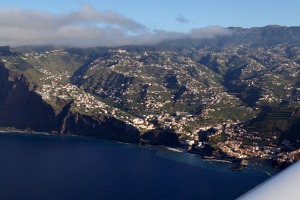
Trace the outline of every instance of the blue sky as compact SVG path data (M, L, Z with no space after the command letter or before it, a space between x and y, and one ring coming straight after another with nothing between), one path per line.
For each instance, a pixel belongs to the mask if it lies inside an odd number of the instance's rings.
M23 9L32 9L57 13L64 13L78 10L84 5L88 4L100 11L112 11L134 20L152 29L161 29L169 31L188 31L193 28L197 28L215 25L228 27L229 26L254 27L272 24L291 26L299 25L300 14L299 10L300 6L300 0L210 0L132 0L50 0L46 1L36 0L8 0L0 3L2 8L8 8L15 7ZM181 22L175 19L178 18L185 19Z
M238 26L247 28L264 26L272 24L288 26L298 26L300 17L300 0L187 0L90 0L51 0L46 1L38 0L9 0L0 3L0 17L4 18L0 21L0 26L7 27L6 31L0 31L0 38L12 33L14 29L25 34L31 34L32 38L25 37L21 41L21 37L13 38L14 34L6 40L0 39L0 44L7 42L11 45L20 43L24 44L35 41L32 37L43 39L59 41L54 38L50 38L50 34L55 35L63 42L66 36L61 33L71 32L70 27L71 25L74 34L73 41L79 40L79 35L89 36L91 44L94 37L106 35L105 41L114 40L112 37L108 37L110 33L114 33L116 37L123 37L122 44L128 44L134 40L131 35L139 35L140 44L154 36L155 38L158 32L161 39L172 37L179 37L183 34L189 34L197 29L213 26L229 27L230 26ZM50 33L43 32L29 22L42 25L45 20L45 28L53 25L58 31ZM83 31L82 24L86 24L85 29L88 27L89 35ZM60 21L68 21L69 24L61 24ZM93 13L92 18L88 13ZM75 17L79 14L82 18ZM27 24L26 28L21 24ZM112 43L106 42L108 46ZM175 36L170 34L175 32ZM94 30L98 28L98 32Z

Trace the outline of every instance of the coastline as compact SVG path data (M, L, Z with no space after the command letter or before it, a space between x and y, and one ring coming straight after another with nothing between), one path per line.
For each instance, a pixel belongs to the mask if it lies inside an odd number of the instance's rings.
M123 188L131 184L131 179L137 183L132 188L131 192L133 196L128 199L135 199L136 195L136 190L142 183L147 190L149 187L148 181L141 181L141 177L146 180L150 179L151 183L162 183L169 186L168 191L173 194L174 187L186 188L186 185L195 187L187 191L196 191L200 187L204 187L208 183L217 188L220 184L214 181L216 173L221 176L225 184L229 181L233 183L240 183L233 180L235 179L228 180L229 175L246 183L251 178L256 179L260 182L268 178L265 173L261 173L261 170L252 171L246 170L240 173L232 172L228 170L231 164L225 164L212 163L204 161L198 156L184 153L173 153L164 149L159 146L144 146L133 144L123 144L86 137L71 137L41 136L25 134L2 134L0 140L3 148L2 159L3 165L9 174L1 179L5 189L10 186L7 181L16 176L16 172L24 181L20 187L27 186L31 192L31 181L28 186L28 177L35 175L36 185L43 185L44 181L52 181L47 188L51 191L57 189L64 194L66 190L62 191L60 188L65 186L65 181L58 182L63 186L56 187L57 181L61 177L71 180L67 183L76 185L76 188L72 194L77 194L76 191L83 191L82 186L86 187L85 192L88 194L99 191L99 188L103 188L102 192L106 191L106 187L101 187L113 180L115 184L108 184L113 187L105 197L102 196L98 199L103 199L110 198L111 191L115 191L115 187L120 180L124 180L118 188ZM156 184L152 185L148 191L151 195L154 188L161 188L160 194L165 194L165 189ZM183 195L180 199L186 198L187 193L178 192ZM170 196L163 195L161 199L169 198ZM24 171L24 164L26 168L26 175L23 175ZM199 194L195 193L195 199L199 198ZM138 198L145 195L142 191ZM93 180L97 180L97 188ZM23 193L18 187L16 191ZM38 191L33 190L33 196ZM9 165L12 160L15 164ZM114 161L106 165L106 162ZM16 184L20 183L19 178ZM79 196L85 199L86 196ZM132 174L137 177L132 178ZM233 187L227 185L229 189ZM174 199L179 198L174 195ZM58 169L56 166L63 167ZM122 177L127 176L125 180ZM158 197L155 194L154 199ZM152 173L148 173L150 169ZM100 179L97 177L105 177ZM92 192L89 188L93 188Z
M12 133L27 134L42 135L54 135L56 134L52 134L48 132L43 132L29 131L23 130L13 129L9 130L11 129L0 129L0 133L4 134L7 133Z
M165 149L173 152L182 153L187 153L187 150L182 148L176 148L163 145L161 145L159 146Z
M230 163L234 166L228 170L237 171L243 170L245 166L249 166L241 163L245 160L243 159L235 158L227 156L216 156L211 154L198 152L192 149L188 149L180 147L173 147L162 145L149 145L159 147L165 150L176 153L191 154L198 155L201 160L212 162L229 163ZM40 132L15 129L0 129L0 134L15 134L34 135L55 136L59 136L60 134L48 132ZM106 138L97 137L89 136L82 136L89 138L102 139L102 140L114 142L122 144L132 144L119 141L113 140L109 140ZM259 165L264 165L271 169L272 169L272 165L264 163ZM64 136L70 136L79 137L82 135L67 134L69 135L61 135ZM256 162L254 161L258 159L252 158L254 159L247 159L247 163L249 160L249 163ZM136 145L141 146L146 146L148 145L138 144ZM270 175L269 173L266 174ZM263 162L265 161L260 161Z
M246 158L248 159L242 158L236 158L228 156L218 156L206 153L202 153L198 151L185 149L179 147L179 148L170 147L164 146L159 146L162 147L162 148L171 152L178 153L185 153L189 154L198 155L201 160L210 162L219 163L227 163L232 165L232 167L228 168L228 170L237 172L246 169L244 168L251 169L255 169L259 168L263 166L265 167L265 169L259 171L266 173L268 176L272 176L280 171L280 169L278 169L272 165L272 161L270 160L261 159L257 158Z

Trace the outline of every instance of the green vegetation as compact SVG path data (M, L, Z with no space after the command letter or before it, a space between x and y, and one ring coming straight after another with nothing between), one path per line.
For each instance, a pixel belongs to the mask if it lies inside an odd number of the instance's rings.
M254 30L229 28L242 34L224 39L218 38L208 40L188 39L166 41L152 47L145 46L106 48L88 48L84 49L74 48L59 49L52 47L24 47L14 50L7 47L0 48L0 56L6 68L25 76L37 93L59 113L68 102L74 101L74 108L78 112L86 114L104 114L118 117L119 113L123 112L121 120L133 123L133 118L138 118L142 121L136 120L138 124L145 127L150 126L148 122L156 119L163 128L172 128L181 133L191 133L199 127L215 126L224 122L229 123L247 122L247 129L264 133L280 134L288 132L290 137L292 130L298 130L296 124L298 118L292 115L299 107L299 56L299 30L273 26Z
M219 134L221 135L217 135L215 136L209 137L209 141L210 145L214 148L217 148L218 147L217 143L221 142L225 142L227 139L225 135L223 134Z
M251 130L254 130L262 132L285 132L288 128L292 119L292 113L294 112L294 108L280 107L279 108L273 109L267 108L263 110L259 117L251 122L248 128Z

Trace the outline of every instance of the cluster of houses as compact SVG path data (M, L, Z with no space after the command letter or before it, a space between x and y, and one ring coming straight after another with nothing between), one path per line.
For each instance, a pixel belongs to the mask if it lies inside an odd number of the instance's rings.
M218 148L224 153L230 156L237 158L253 158L270 159L275 160L279 163L287 162L288 163L292 163L300 158L300 149L290 146L288 141L284 141L281 145L271 142L278 138L276 138L275 134L270 134L267 136L263 136L256 132L250 132L244 129L242 124L227 124L227 126L225 125L221 128L219 127L214 133L209 135L209 138L213 138L223 134L225 139L217 143ZM284 150L283 147L288 147L289 150ZM249 142L244 143L245 139ZM263 140L268 142L261 143Z
M209 69L205 66L199 67L195 60L172 51L146 51L142 53L128 51L120 49L111 50L109 55L97 58L90 63L88 74L92 74L97 70L109 70L121 74L125 77L133 77L143 82L127 83L120 83L120 88L116 87L109 92L108 97L116 102L126 101L132 110L133 115L102 102L99 98L87 93L83 89L64 81L71 76L67 72L61 73L55 73L45 69L39 69L43 76L37 91L45 100L53 101L53 99L65 101L73 100L76 107L84 112L110 115L115 117L135 126L142 131L152 130L157 126L175 131L183 137L187 144L194 144L200 142L195 130L204 125L198 123L199 117L205 119L217 119L216 121L208 122L209 127L219 123L225 117L220 114L218 119L213 114L214 112L221 113L222 109L232 108L238 109L237 105L242 105L241 101L233 94L224 91L224 87L217 83L213 74L207 73ZM208 137L213 137L226 133L226 141L218 142L218 147L225 153L234 157L245 158L255 157L264 158L273 158L277 156L282 160L293 160L296 154L277 154L282 152L279 146L262 146L258 145L262 139L258 134L248 132L241 127L233 126L227 126L225 130L220 129ZM273 81L264 83L255 78L251 79L239 80L245 85L262 88L262 94L258 102L280 102L284 97L273 93L273 87L281 87L288 92L294 88L288 82L284 87L280 81L281 75L271 75L266 73L265 66L259 64L259 60L263 60L268 65L274 65L273 70L284 70L285 64L296 66L296 63L289 63L283 58L278 58L271 52L264 52L263 48L260 52L253 52L252 56L254 60L248 59L248 67L241 71L242 76L252 75L254 67L259 73L263 71L264 77ZM180 98L176 99L177 104L202 107L201 113L196 114L189 110L168 110L166 105L175 104L175 97L180 89L170 89L165 81L166 74L174 73L176 84L183 88ZM219 62L224 64L227 53L236 54L242 46L220 52L210 53L214 56L220 57ZM66 54L62 49L33 55L37 57L53 54ZM132 97L141 95L141 89L146 85L142 99L137 100ZM195 54L204 55L208 53L204 50L198 50ZM253 112L251 108L239 106L247 112ZM103 88L99 88L96 93L107 93ZM251 140L252 144L243 144L244 139ZM292 78L296 73L289 73ZM82 77L88 81L89 76ZM258 84L265 84L264 87Z

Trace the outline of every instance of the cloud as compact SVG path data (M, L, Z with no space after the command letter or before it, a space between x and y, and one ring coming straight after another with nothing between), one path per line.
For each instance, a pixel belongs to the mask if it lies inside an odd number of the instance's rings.
M33 10L7 9L0 9L0 45L20 46L23 45L48 45L71 46L85 47L102 46L140 45L147 44L154 44L166 39L172 39L188 37L203 38L210 38L225 34L228 34L228 29L217 27L210 27L199 29L194 29L189 33L171 32L160 30L151 30L138 22L114 12L109 12L99 11L90 6L83 6L81 10L62 14L55 14ZM178 18L182 20L185 18Z
M210 39L221 36L231 35L232 33L233 32L229 29L223 27L217 26L209 26L209 27L194 29L192 29L189 35L190 35L189 37L200 39Z
M182 23L187 23L190 21L184 17L180 14L176 17L176 21Z

